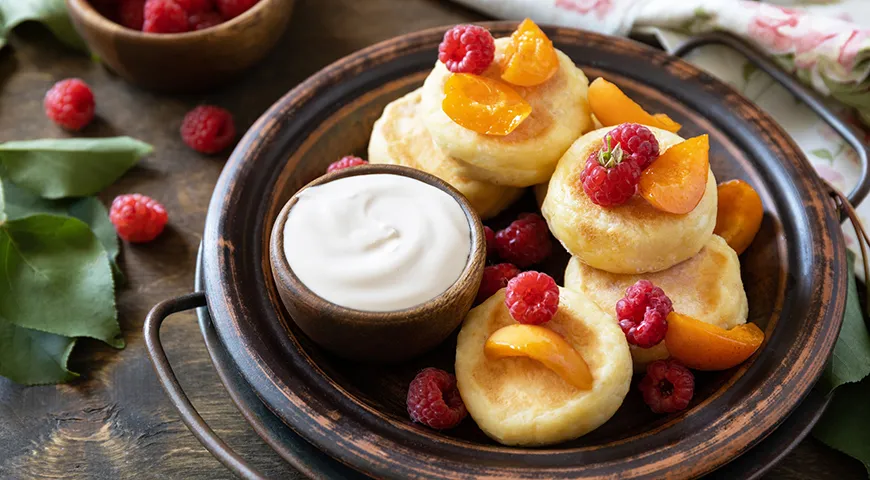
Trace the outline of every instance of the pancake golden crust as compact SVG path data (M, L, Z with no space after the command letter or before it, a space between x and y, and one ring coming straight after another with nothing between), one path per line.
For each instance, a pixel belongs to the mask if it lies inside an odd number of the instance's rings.
M371 164L397 164L425 171L438 177L450 184L464 195L482 218L486 219L496 215L518 198L524 191L520 188L501 186L472 179L462 174L460 164L446 155L433 143L431 136L420 119L419 108L422 90L418 89L388 105L374 126L368 149L368 157Z
M720 236L713 235L701 251L692 258L661 272L639 275L625 275L609 273L583 264L573 257L565 270L565 287L585 294L607 313L615 314L615 305L624 295L627 288L643 278L662 288L671 300L675 311L714 325L727 329L746 323L748 315L748 301L743 287L738 256ZM631 350L636 368L643 368L648 362L669 357L664 341L652 348L644 349L632 346Z
M613 318L601 310L583 294L560 288L560 304L555 318L543 325L562 335L574 346L588 364L594 379L592 390L579 390L536 361L520 357L489 359L484 352L484 345L490 334L503 326L515 324L504 303L505 293L502 289L468 314L459 333L455 369L460 394L471 416L486 434L500 443L508 445L546 445L577 438L600 426L616 412L629 389L632 373L630 353L623 334Z
M532 112L518 128L506 136L493 136L476 133L457 124L444 113L441 106L444 96L444 84L451 74L441 62L437 62L432 72L427 78L423 87L422 118L437 145L448 155L460 161L464 175L497 184L524 187L547 181L560 157L576 138L593 127L587 100L588 79L565 54L557 50L560 66L555 75L545 83L534 87L514 87L532 106ZM500 62L509 38L496 39L495 61L481 76L500 79Z
M579 178L589 154L600 147L603 137L612 127L606 127L589 133L577 140L560 160L547 188L547 193L542 206L542 212L553 234L569 252L583 262L596 268L614 273L633 274L664 270L695 255L707 243L715 227L717 208L717 185L713 173L709 171L705 193L697 207L690 213L683 215L671 214L657 210L638 194L623 204L608 208L595 205L584 192ZM682 141L680 137L664 130L649 127L658 140L662 152Z

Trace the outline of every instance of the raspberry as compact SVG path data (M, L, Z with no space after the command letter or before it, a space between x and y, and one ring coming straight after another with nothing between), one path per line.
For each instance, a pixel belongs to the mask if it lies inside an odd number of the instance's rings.
M606 207L622 204L635 194L640 177L641 169L634 163L630 161L624 161L625 155L620 144L612 147L612 138L607 134L602 148L590 154L580 175L580 180L584 191L593 203Z
M188 15L198 14L206 12L212 10L214 7L212 0L174 0L178 5L183 8Z
M487 258L493 258L496 254L495 232L488 226L483 226L484 230L486 243L487 253Z
M143 31L150 33L179 33L189 31L187 12L174 0L146 0L144 7L144 14Z
M457 25L446 32L439 46L439 59L451 73L467 73L479 75L485 71L493 61L495 50L494 40L489 31L482 27L474 25Z
M627 289L624 297L617 302L616 307L617 319L629 343L644 348L650 348L663 340L667 331L667 315L673 311L672 302L661 289L647 280L640 280Z
M56 124L67 130L76 131L80 130L90 123L94 117L95 103L93 94L89 86L83 80L76 78L58 81L46 94L44 98L44 110L47 116Z
M656 413L672 413L685 409L692 399L694 390L694 378L691 371L674 359L654 361L647 366L647 374L639 384L645 403Z
M118 6L118 18L120 24L128 28L141 31L143 29L144 21L144 10L145 0L121 0Z
M110 220L113 224L118 235L125 240L136 243L149 242L158 236L163 230L168 220L167 213L161 204L149 197L139 194L127 194L116 197L112 203L109 214Z
M368 164L367 161L359 157L349 155L343 157L337 161L330 164L327 169L327 173L329 173L347 168Z
M216 0L215 2L218 10L224 19L224 20L228 20L237 16L245 12L258 2L260 0Z
M625 158L638 166L642 171L659 157L659 144L653 133L647 127L633 123L625 123L615 127L607 134L620 145L625 155Z
M552 248L548 227L545 220L539 214L525 213L519 216L517 220L513 222L506 228L497 232L495 236L495 243L498 254L503 259L520 267L525 267L540 262L550 255Z
M517 267L509 263L499 264L485 267L482 279L475 302L476 305L486 300L501 289L507 287L509 280L522 273Z
M181 137L186 144L198 152L210 154L216 153L228 147L234 141L236 133L232 115L226 110L219 107L207 105L202 105L195 108L186 114L181 125Z
M211 11L207 11L205 12L192 14L188 17L190 28L193 30L201 30L215 26L222 23L223 19L217 12Z
M439 369L428 367L419 372L410 384L407 397L407 409L412 420L439 430L455 427L466 417L467 411L457 388L455 376Z
M559 290L554 280L547 274L531 271L520 274L510 280L507 285L505 303L512 317L518 322L524 324L538 325L547 322L552 319L557 310L559 302Z

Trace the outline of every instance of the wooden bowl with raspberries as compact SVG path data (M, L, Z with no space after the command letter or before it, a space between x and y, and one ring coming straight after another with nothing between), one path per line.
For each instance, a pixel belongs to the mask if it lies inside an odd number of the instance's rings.
M230 80L262 59L276 43L288 24L294 0L65 0L74 26L85 40L93 54L118 75L132 83L147 89L168 92L190 92L203 90Z

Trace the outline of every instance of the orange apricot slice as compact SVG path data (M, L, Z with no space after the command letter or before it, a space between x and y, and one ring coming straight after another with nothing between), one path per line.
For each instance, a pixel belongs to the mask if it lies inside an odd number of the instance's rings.
M642 172L639 184L639 192L655 209L674 214L685 214L691 212L698 204L706 191L707 177L709 170L709 137L705 134L684 141L671 147Z
M603 78L599 77L589 85L588 94L588 102L593 113L603 126L613 126L625 123L635 123L660 128L675 133L681 128L680 124L674 121L665 114L651 114L646 111L623 92L619 87Z
M511 87L504 82L470 74L453 74L447 80L445 86L445 97L442 103L442 109L448 117L461 126L481 134L502 136L507 135L515 129L528 117L532 109L531 105L525 100Z
M724 370L740 364L752 355L760 346L764 339L764 334L753 322L737 326L729 330L683 315L672 312L667 316L668 328L664 341L671 356L690 368L698 370Z
M530 19L526 18L511 36L510 41L505 49L502 63L502 79L514 85L528 87L539 85L550 79L559 70L559 59L551 41L541 29Z
M731 248L739 255L749 247L761 226L764 212L762 202L757 192L747 183L738 179L724 182L718 185L718 205L717 220L714 233L722 237Z
M592 389L593 378L587 363L571 344L566 341L561 335L543 326L523 324L513 324L501 328L492 333L486 342L484 348L485 353L489 358L494 359L509 357L526 357L537 361L556 373L568 383L582 390Z

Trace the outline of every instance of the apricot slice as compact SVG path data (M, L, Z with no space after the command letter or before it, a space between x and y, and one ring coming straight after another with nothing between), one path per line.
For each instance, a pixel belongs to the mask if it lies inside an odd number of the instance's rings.
M764 339L764 334L753 322L737 326L729 330L697 320L691 317L672 312L667 318L668 328L665 338L665 342L670 355L690 368L698 370L724 370L740 364L752 355L760 346Z
M738 255L745 251L752 242L760 228L763 217L763 207L761 199L755 190L747 183L738 179L724 182L718 185L718 205L717 220L714 233L722 237Z
M452 74L445 84L445 97L442 103L442 109L453 121L463 127L482 134L503 136L509 134L523 122L531 112L532 108L513 88L501 81L469 74Z
M636 123L659 128L676 133L681 128L680 124L674 121L665 114L651 114L646 111L623 92L619 87L603 78L599 77L589 85L588 94L588 102L593 113L603 126L613 126L625 123Z
M642 172L639 184L639 193L656 209L669 213L684 214L691 212L698 204L706 191L707 177L709 170L709 142L707 134L691 138L673 146L667 150Z
M539 85L550 79L559 70L559 59L551 41L546 35L532 20L527 18L519 26L511 36L510 42L505 49L502 64L502 79L514 85L529 87Z
M582 390L592 389L593 378L588 365L576 349L559 334L543 326L523 324L513 324L501 328L492 333L485 344L484 349L486 355L493 360L506 357L526 357L537 361L556 373L570 384Z

